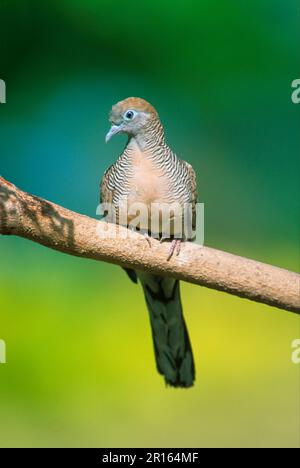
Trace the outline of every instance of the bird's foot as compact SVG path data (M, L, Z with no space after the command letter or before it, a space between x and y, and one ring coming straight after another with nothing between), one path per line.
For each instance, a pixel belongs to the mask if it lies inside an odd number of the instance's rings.
M144 233L143 235L148 244L151 249L152 247L151 240L149 239L151 239L148 233Z
M175 251L177 257L180 253L181 249L181 240L179 239L173 239L170 246L169 253L167 259L168 262L172 257Z

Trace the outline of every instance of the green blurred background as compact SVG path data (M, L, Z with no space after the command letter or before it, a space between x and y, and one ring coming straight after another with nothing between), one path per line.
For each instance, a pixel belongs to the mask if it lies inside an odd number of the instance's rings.
M108 127L107 115L112 103L131 95L145 97L159 110L171 147L182 157L192 163L197 172L200 200L206 204L205 244L297 271L299 267L299 149L299 106L291 103L291 81L299 76L299 3L295 0L211 1L163 1L56 0L36 1L0 0L0 78L7 82L7 104L0 106L0 174L25 190L94 217L98 200L98 183L106 167L113 162L125 143L122 136L106 147L103 140ZM166 389L155 369L148 319L141 290L130 282L119 267L65 256L22 239L0 238L0 336L7 344L7 365L0 365L0 446L39 446L250 447L299 447L299 367L291 362L291 341L300 337L299 318L293 314L192 285L182 284L183 303L196 358L197 382L191 390Z

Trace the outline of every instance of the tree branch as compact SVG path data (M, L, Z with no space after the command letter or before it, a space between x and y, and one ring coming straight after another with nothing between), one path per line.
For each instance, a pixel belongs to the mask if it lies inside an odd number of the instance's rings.
M151 249L144 237L137 233L130 232L125 228L102 222L79 214L24 192L0 177L0 234L20 236L48 247L71 255L113 263L125 267L148 271L161 275L167 275L189 282L226 292L238 296L300 314L300 275L280 268L210 248L190 243L184 243L179 256L174 256L167 262L169 243L162 244L151 238ZM117 239L114 236L117 228Z

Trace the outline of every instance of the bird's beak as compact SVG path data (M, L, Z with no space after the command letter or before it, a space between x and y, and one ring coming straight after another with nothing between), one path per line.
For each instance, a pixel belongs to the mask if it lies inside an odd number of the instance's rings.
M122 129L123 125L121 124L117 125L112 125L110 129L105 138L105 142L108 143L111 138L118 133L122 131Z

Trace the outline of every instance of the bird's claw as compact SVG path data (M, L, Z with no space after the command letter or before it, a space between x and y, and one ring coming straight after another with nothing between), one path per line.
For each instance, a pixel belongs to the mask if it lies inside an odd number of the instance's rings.
M146 232L144 235L145 240L146 240L150 248L152 248L150 237Z
M170 246L169 253L167 259L168 262L172 257L173 255L175 251L177 257L180 253L181 249L181 240L177 239L173 239Z

